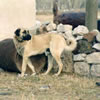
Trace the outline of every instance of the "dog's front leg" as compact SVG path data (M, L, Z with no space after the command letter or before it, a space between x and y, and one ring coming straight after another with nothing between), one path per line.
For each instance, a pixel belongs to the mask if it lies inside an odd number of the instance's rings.
M36 75L36 73L33 65L30 59L28 61L28 65L29 67L32 71L32 76Z
M23 77L25 73L28 60L28 57L23 57L22 68L21 77Z

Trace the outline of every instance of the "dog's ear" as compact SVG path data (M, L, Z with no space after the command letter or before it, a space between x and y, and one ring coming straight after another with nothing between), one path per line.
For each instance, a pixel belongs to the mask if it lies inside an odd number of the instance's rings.
M20 30L22 29L18 28L14 33L17 35L15 36L20 36Z

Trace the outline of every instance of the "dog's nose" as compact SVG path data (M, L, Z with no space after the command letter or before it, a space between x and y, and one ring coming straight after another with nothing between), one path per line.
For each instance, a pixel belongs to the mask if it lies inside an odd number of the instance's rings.
M29 35L26 37L30 40L31 39L31 35Z
M23 40L30 40L31 39L31 35L27 34L27 35L23 37Z

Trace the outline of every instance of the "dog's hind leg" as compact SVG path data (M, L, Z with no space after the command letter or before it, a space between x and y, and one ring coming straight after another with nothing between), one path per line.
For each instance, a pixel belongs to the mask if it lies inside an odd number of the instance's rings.
M59 69L57 73L58 74L54 74L57 76L60 75L61 71L62 71L63 65L61 59L61 55L63 51L63 48L59 48L59 44L58 46L55 46L54 43L50 49L50 51L53 57L56 61L59 67Z
M32 76L36 75L36 73L33 65L30 59L28 61L28 65L29 67L32 71Z
M56 61L59 67L59 69L57 73L58 74L54 74L57 76L60 75L61 71L62 71L63 65L60 57L61 53L62 52L57 52L56 50L54 51L55 50L51 50L52 55Z
M57 73L58 74L54 74L57 76L60 75L61 71L62 71L63 65L61 60L60 57L56 57L58 56L54 57L59 67L59 69Z
M47 75L51 70L53 66L53 58L51 54L49 54L48 57L48 66L47 71L42 75Z

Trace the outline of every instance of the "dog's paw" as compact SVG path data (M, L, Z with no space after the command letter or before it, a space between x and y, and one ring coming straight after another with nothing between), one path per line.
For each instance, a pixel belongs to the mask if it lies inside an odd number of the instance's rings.
M58 76L60 75L57 73L53 75Z
M24 77L28 75L26 74L22 75L24 74L18 74L18 77Z
M31 76L35 76L36 75L35 71Z

